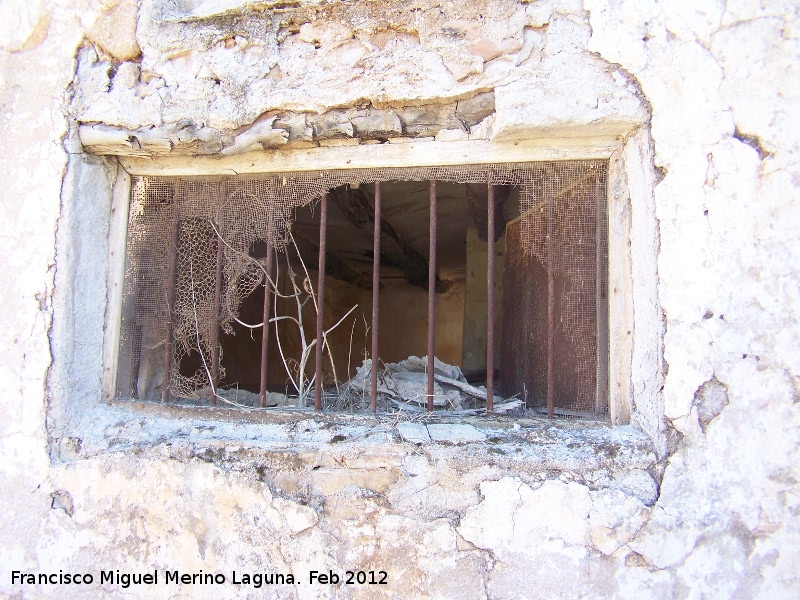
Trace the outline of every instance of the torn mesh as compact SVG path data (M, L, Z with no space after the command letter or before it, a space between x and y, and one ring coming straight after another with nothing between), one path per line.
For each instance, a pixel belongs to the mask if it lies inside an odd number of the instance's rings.
M557 350L572 353L576 363L577 393L560 401L561 407L589 412L596 410L598 356L597 335L598 298L605 283L605 204L607 163L603 161L569 161L540 163L509 163L462 166L358 169L189 178L143 176L133 177L130 202L121 340L117 392L121 397L141 397L136 377L143 368L143 350L163 347L169 313L167 271L174 227L178 227L177 270L172 318L173 338L169 387L174 395L192 398L209 386L205 367L189 375L176 368L186 356L200 352L203 364L210 365L214 326L229 334L243 300L264 282L265 260L250 257L253 245L271 240L280 251L285 245L295 209L316 202L322 194L339 186L368 184L380 181L442 181L456 183L487 183L516 185L520 190L520 239L525 253L565 279L559 326L566 331L573 347ZM214 303L217 245L221 237L223 256L222 300L219 315L214 316ZM224 376L224 361L221 357L220 379Z

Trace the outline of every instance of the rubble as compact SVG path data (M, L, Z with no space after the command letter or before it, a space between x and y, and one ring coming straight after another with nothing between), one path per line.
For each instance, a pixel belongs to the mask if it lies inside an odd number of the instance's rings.
M260 407L259 394L241 389L232 388L230 389L220 389L216 390L218 402L223 404L230 403L237 406L254 407ZM268 392L267 395L265 407L279 407L292 406L296 405L296 399L279 392Z
M379 369L377 390L379 401L388 407L413 412L423 412L427 402L427 356L422 357L411 356L397 363L386 363L383 369ZM434 394L433 401L434 409L444 410L459 414L476 414L485 410L487 392L485 387L476 387L469 384L458 366L447 364L435 357L434 362ZM341 395L354 395L367 399L370 391L372 363L370 359L366 359L353 378L341 387ZM498 413L522 406L522 401L514 401L507 403L495 394L494 399L498 404L495 408Z

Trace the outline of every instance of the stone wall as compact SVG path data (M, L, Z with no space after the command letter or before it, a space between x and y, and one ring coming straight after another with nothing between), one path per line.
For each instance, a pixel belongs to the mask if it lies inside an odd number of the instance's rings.
M267 589L275 597L680 597L793 597L800 586L800 483L797 362L800 355L798 260L798 10L792 3L548 1L331 3L212 2L41 2L6 2L0 33L2 68L3 280L0 367L5 384L0 431L4 472L0 593L7 597L258 597L265 589L231 584L231 572L292 573L303 583ZM97 155L110 148L144 155L237 154L245 151L432 138L437 140L618 139L610 190L616 218L629 224L631 303L631 425L534 421L418 426L368 418L267 416L220 409L214 414L151 405L107 404L102 400L103 344L109 261L116 160ZM22 586L11 583L11 570L56 574L66 572L162 572L159 586ZM310 585L308 571L386 570L388 586ZM227 574L224 586L165 584L163 570Z

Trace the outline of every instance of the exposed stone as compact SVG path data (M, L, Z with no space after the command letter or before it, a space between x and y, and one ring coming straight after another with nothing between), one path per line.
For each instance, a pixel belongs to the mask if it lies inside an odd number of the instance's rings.
M398 480L399 474L394 470L382 468L369 470L359 469L316 469L310 473L310 484L316 493L325 496L335 495L344 489L352 486L381 493Z
M424 424L411 422L402 422L398 424L398 431L404 440L411 443L427 443L431 441L431 438L427 428Z
M348 116L347 111L330 111L322 115L309 117L308 120L313 129L315 138L319 139L342 138L352 138L354 135L354 127Z
M727 388L720 382L716 378L712 378L701 386L694 395L694 405L696 406L701 429L705 432L710 422L719 415L722 410L729 402Z
M486 62L503 55L518 51L522 47L522 43L518 40L509 38L498 42L492 40L482 39L478 40L466 47L471 53L481 57Z
M239 132L234 132L234 136L232 142L227 146L228 140L223 137L223 143L226 143L226 147L220 152L224 155L233 155L255 150L260 150L285 144L289 136L284 130L272 128L276 117L271 117L256 122L252 125Z
M402 134L402 125L399 118L395 112L391 110L383 111L372 109L368 115L355 117L351 119L357 137L369 139L391 137Z
M429 105L404 108L396 111L403 124L404 133L413 136L434 136L441 128L460 128L464 127L455 115L455 105Z
M274 128L284 129L289 133L288 141L294 141L298 140L303 141L309 141L313 139L313 128L308 125L306 115L302 114L288 114L278 116L273 123Z
M442 126L455 127L455 131L467 132L494 113L494 92L486 92L449 104L401 108L396 110L371 108L344 111L335 110L316 115L285 113L270 116L266 114L250 124L228 131L197 125L192 119L184 119L176 123L131 129L122 126L92 123L80 126L79 131L82 145L93 152L136 155L167 154L177 155L222 154L230 155L282 146L288 142L318 142L327 146L326 141L358 138L363 141L391 139L403 135L422 141L437 133ZM116 70L111 89L139 88L140 70L138 63L125 62ZM91 57L84 60L85 68L93 71L97 87L110 85L104 70L93 53L84 53ZM96 105L83 109L83 104L95 102L80 95L75 104L86 120L92 120Z
M477 38L480 34L480 27L478 23L474 21L462 20L450 20L443 23L441 27L442 31L447 34L452 36L469 40Z
M57 490L51 494L51 508L63 510L69 517L73 517L74 505L71 494L64 490Z
M119 61L135 60L140 57L141 51L136 40L137 6L136 0L113 0L106 7L87 34L88 39L99 46L107 53Z
M490 91L475 95L475 96L461 100L457 103L455 115L457 119L469 128L470 128L480 123L495 112L495 98L494 91Z
M427 427L431 440L440 442L459 443L482 441L488 436L471 425L464 424L430 424Z
M516 62L517 66L525 64L529 61L534 62L541 60L541 49L544 44L544 37L540 31L532 27L525 27L523 34L523 42L517 57Z
M461 81L474 74L480 73L481 69L474 64L463 64L453 61L444 61L445 65L456 81Z

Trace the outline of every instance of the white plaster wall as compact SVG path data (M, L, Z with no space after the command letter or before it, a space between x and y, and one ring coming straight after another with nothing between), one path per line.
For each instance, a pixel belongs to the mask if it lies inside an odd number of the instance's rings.
M248 40L213 46L219 3L142 3L137 27L133 2L4 2L0 33L2 85L2 305L2 505L0 594L11 597L123 597L130 590L11 586L11 569L34 572L171 569L290 571L356 567L388 570L395 583L383 589L297 587L268 590L276 597L615 597L795 597L800 589L800 418L798 414L798 164L798 14L794 3L577 1L442 3L365 4L359 20L341 24L342 7L298 8L282 42L271 34L269 10L244 19ZM628 169L635 334L632 369L635 426L612 428L538 425L484 433L484 443L458 446L405 444L390 424L300 422L294 425L170 415L154 409L136 413L100 404L105 280L112 163L80 153L75 120L135 129L152 126L171 132L186 117L222 136L270 109L315 111L372 101L375 107L449 101L494 88L498 111L480 136L625 133L650 118L648 131L634 133L622 151L645 162L643 170ZM132 591L136 597L256 597L264 590L162 586ZM83 36L102 49L84 51L76 85L70 86ZM154 24L153 15L191 21ZM103 57L118 63L112 82ZM246 2L227 2L225 10L241 11ZM654 202L641 193L656 182Z
M797 535L798 403L798 278L793 266L798 257L798 138L796 125L784 116L797 111L800 101L797 74L797 6L790 3L616 3L587 1L594 33L589 46L608 60L621 63L638 80L652 108L653 161L665 176L656 188L656 213L659 224L659 299L666 318L664 357L668 370L664 384L665 413L671 425L684 436L666 469L656 512L631 546L656 568L670 568L679 586L710 597L790 596L797 591L797 548L788 540ZM704 432L698 425L699 389L712 378L727 394L728 404Z

